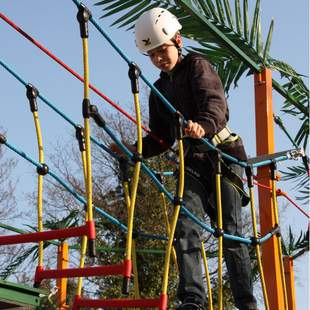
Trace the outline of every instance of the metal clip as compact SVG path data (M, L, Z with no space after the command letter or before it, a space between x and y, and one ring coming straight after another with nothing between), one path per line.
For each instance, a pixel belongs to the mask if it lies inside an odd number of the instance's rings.
M48 301L51 303L49 304L54 304L54 303L51 298L55 295L56 295L59 289L57 286L53 286L55 287L51 288L50 293L48 296Z
M299 157L301 157L305 156L305 153L303 148L299 148L299 149L290 150L287 155L288 157L288 158L296 160L298 160Z

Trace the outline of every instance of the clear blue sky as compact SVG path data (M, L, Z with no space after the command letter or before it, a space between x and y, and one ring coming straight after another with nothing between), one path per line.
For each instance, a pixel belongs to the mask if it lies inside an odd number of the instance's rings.
M45 97L78 123L82 123L81 104L83 93L83 85L9 26L1 19L0 24L0 57L26 81L34 84ZM55 1L33 1L1 0L0 10L4 14L79 73L82 74L82 49L79 28L76 18L76 7L71 0ZM270 55L274 58L285 61L302 74L309 75L309 5L307 0L292 1L286 0L261 0L263 37L266 38L271 17L276 21ZM116 53L94 27L90 25L89 51L90 69L90 81L127 111L132 102L129 81L127 77L128 66ZM1 106L0 128L6 130L9 142L22 149L33 158L37 158L37 149L32 117L28 106L24 86L2 68L0 72L1 90L0 94ZM230 127L242 135L249 155L255 156L255 140L253 84L253 77L243 78L237 89L231 91L229 100L231 115ZM73 133L72 128L68 125L40 101L39 110L46 154L53 153L53 145L57 140L68 141ZM112 18L98 22L103 28L127 55L131 59L138 63L150 81L154 81L158 73L150 64L147 58L138 53L135 47L133 34L122 29L109 28ZM309 290L309 267L308 254L296 262L297 309L305 310L310 302L306 300ZM18 167L19 186L18 197L22 206L23 194L33 190L35 186L35 177L32 166L20 160ZM292 225L298 231L307 227L307 221L296 210L289 206L286 210L282 210L283 226ZM279 96L274 96L274 109L287 123L292 134L296 133L297 125L293 119L283 115L280 111L282 100ZM276 127L276 151L290 149L291 145L285 136ZM91 101L98 106L103 114L112 108L92 92ZM101 7L93 7L94 0L83 1L92 11L94 18L101 16ZM287 184L280 185L289 193L292 186Z

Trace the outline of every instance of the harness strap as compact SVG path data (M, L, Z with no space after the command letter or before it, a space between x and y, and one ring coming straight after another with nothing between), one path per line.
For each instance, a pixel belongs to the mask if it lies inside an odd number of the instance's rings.
M242 206L246 206L249 203L250 199L249 195L248 194L244 189L243 182L241 178L230 168L225 165L223 165L223 177L229 182L230 182L233 187L237 190L241 198L242 204Z

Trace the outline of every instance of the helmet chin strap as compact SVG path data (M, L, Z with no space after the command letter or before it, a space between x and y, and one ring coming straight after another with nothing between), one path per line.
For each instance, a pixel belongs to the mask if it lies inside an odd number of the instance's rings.
M181 46L177 43L176 39L171 39L171 40L174 44L178 51L178 56L181 56L182 54L182 50Z

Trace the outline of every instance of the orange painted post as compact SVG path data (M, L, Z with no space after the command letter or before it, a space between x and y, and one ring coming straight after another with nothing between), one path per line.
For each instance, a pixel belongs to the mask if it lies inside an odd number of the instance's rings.
M255 93L256 134L256 141L257 155L274 153L274 132L273 119L272 96L272 75L271 70L265 69L262 73L254 73ZM270 308L273 310L285 310L285 305L283 287L281 280L281 272L279 260L279 247L275 235L262 245L262 260ZM275 225L275 216L272 203L271 193L260 186L258 189L259 202L261 235L264 235L272 230ZM269 187L271 186L269 166L258 168L257 173L258 181L264 185Z
M288 309L291 310L296 310L295 291L294 278L293 259L293 258L289 256L285 256L284 259L284 264L285 276L287 292L288 300Z
M57 278L56 281L56 285L58 289L57 296L59 308L59 310L65 310L69 309L69 307L66 302L67 296L67 278ZM57 259L57 269L64 269L68 268L68 244L67 242L63 242L58 246Z

